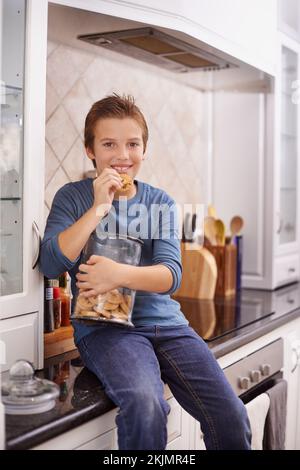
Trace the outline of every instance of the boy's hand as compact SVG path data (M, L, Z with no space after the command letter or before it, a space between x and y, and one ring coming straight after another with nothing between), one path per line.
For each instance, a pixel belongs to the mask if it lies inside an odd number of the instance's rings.
M105 293L118 287L117 278L117 272L120 267L118 263L106 257L93 255L89 259L86 264L82 264L78 267L81 273L77 273L76 277L78 281L75 285L81 290L81 294L86 297L94 296L96 295Z
M105 168L97 178L93 181L94 197L94 202L93 207L102 215L106 215L109 211L111 207L115 192L122 187L121 178L116 170L112 168Z

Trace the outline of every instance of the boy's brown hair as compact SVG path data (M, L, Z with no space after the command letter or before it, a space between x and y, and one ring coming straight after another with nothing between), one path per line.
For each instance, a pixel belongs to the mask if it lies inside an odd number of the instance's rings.
M140 109L135 105L135 101L133 95L123 95L122 97L115 93L94 103L88 113L85 120L84 141L85 147L93 151L94 143L94 132L95 126L98 120L108 118L116 118L120 119L128 117L132 118L138 123L142 130L143 148L143 153L145 153L149 134L146 121ZM93 163L95 167L95 163L93 159Z

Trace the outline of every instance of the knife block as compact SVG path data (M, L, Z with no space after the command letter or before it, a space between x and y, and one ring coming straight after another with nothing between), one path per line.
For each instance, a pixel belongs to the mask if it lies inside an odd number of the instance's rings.
M207 248L214 257L216 262L217 268L218 273L216 286L215 297L227 297L235 295L236 291L236 279L237 257L237 250L236 246L232 244L221 246L207 246Z
M182 269L183 268L181 285L172 296L177 297L184 297L198 299L214 299L217 280L217 266L214 256L205 248L195 243L186 243L182 242L181 247Z

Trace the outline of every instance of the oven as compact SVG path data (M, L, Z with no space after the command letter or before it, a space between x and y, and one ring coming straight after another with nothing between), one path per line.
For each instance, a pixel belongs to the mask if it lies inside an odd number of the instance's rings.
M248 415L252 433L251 448L255 450L270 449L285 449L287 392L286 381L282 380L283 374L283 339L279 338L265 346L224 369L225 374L232 387L236 393L245 404Z
M242 400L245 404L252 400L257 396L273 387L277 380L283 377L283 339L280 338L252 353L224 369L224 372L229 382L236 393Z

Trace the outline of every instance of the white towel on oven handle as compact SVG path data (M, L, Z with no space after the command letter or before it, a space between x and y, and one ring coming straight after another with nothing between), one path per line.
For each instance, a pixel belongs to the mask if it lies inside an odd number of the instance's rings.
M251 446L252 450L262 450L263 444L264 429L265 425L266 418L270 405L270 399L267 393L262 393L245 405L248 415L251 429L252 433L252 437Z

